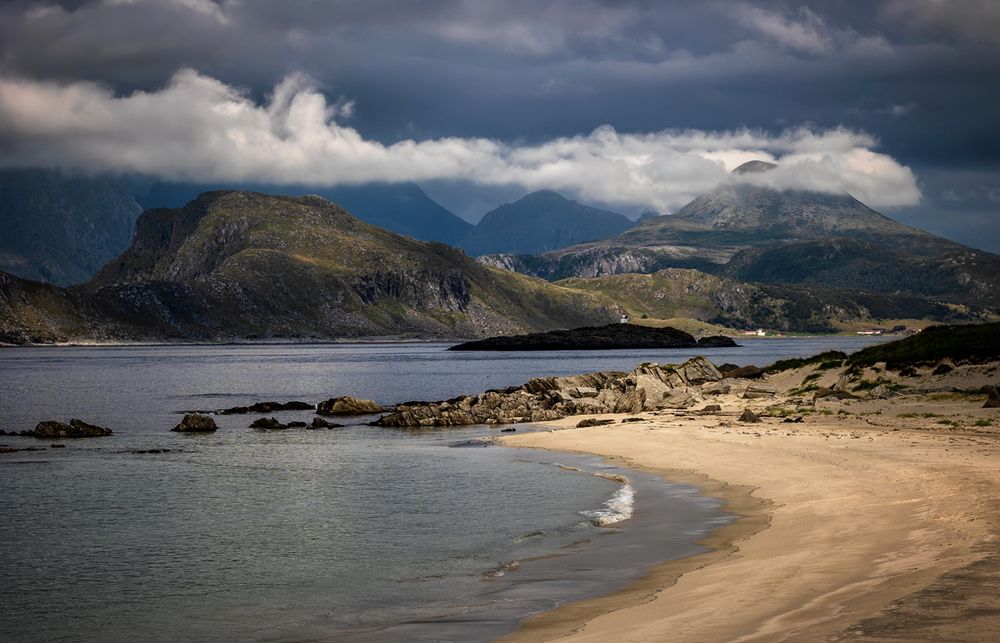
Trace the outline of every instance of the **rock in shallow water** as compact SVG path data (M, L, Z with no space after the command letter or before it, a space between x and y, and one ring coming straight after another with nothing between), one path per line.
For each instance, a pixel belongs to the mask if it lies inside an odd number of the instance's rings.
M91 424L78 419L71 419L68 425L54 420L39 422L31 435L35 437L44 439L59 438L103 437L112 435L112 430L107 428Z
M196 433L215 432L218 428L213 418L207 415L199 414L186 414L180 423L174 427L171 431Z
M332 398L319 403L315 411L319 415L362 415L378 413L382 412L382 407L373 401L356 398L348 396Z

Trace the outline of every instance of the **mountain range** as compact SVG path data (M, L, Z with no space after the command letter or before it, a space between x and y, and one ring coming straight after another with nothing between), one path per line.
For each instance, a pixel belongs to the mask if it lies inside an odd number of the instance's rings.
M479 255L508 252L534 254L609 237L622 233L634 225L632 221L620 214L587 206L568 199L553 191L544 190L531 193L512 203L506 203L487 213L475 227L457 244L472 255Z
M734 179L697 198L672 215L652 217L616 236L535 255L501 254L481 257L483 263L553 280L630 273L651 273L667 268L692 268L742 281L906 294L936 298L951 303L1000 308L1000 258L898 223L848 195L795 190L782 190L740 181L739 174L766 172L768 163L737 168Z
M616 316L602 298L477 263L460 251L444 244L414 240L365 223L322 197L285 197L238 191L207 192L181 208L147 210L138 220L132 245L85 284L66 289L0 274L0 340L10 343L106 340L324 339L381 336L436 337L470 337L555 328L590 323L606 323Z
M66 175L52 170L0 170L0 224L5 232L0 239L0 270L22 277L62 285L79 284L93 277L102 265L129 247L136 219L145 209L181 207L205 192L220 189L216 186L104 176ZM583 205L550 191L535 192L486 214L476 227L439 204L414 183L372 183L360 185L317 188L299 186L245 185L229 188L268 194L314 194L339 205L370 224L419 240L436 241L463 248L473 255L497 252L536 253L612 236L634 225L623 215Z
M0 170L0 270L31 279L64 285L86 281L106 262L126 249L130 243L135 223L143 208L121 183L106 177L69 176L52 170Z

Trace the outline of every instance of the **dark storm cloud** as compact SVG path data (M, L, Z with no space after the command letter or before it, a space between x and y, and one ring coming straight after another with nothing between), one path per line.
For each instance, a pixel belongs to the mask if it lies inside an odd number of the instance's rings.
M1000 5L990 0L884 0L880 2L683 2L574 0L564 2L443 0L420 2L291 0L85 0L59 3L7 2L0 7L0 70L10 77L66 83L83 79L101 82L120 94L162 88L183 67L247 90L261 103L283 76L296 71L308 73L331 100L352 99L356 108L347 123L368 138L387 143L406 138L477 137L538 144L555 137L585 134L606 123L623 132L653 132L670 129L733 131L744 126L774 132L807 124L822 130L841 125L877 136L881 151L905 164L957 182L963 173L1000 173L1000 133L995 112L1000 100ZM957 202L951 216L960 227L964 202Z

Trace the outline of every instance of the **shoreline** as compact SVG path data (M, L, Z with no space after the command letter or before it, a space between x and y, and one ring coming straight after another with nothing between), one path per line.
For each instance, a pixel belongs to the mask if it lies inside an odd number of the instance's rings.
M729 484L689 470L646 467L622 456L605 456L589 451L562 449L558 451L575 455L600 456L608 464L622 469L640 471L658 476L667 483L688 485L697 489L699 495L722 501L721 512L734 516L733 520L692 543L707 550L696 554L665 560L649 568L642 576L621 589L612 593L571 602L551 610L532 615L522 620L517 630L500 638L501 641L545 641L562 638L574 633L593 618L653 600L657 594L673 586L684 575L714 563L737 551L739 542L769 528L771 522L770 501L753 495L757 488ZM497 440L501 447L550 450L546 447L509 444L507 435ZM542 423L553 427L558 422Z
M724 511L742 516L699 542L713 551L662 563L622 591L573 603L529 617L503 641L591 640L672 641L737 640L752 641L848 639L857 640L908 640L916 637L978 642L1000 627L1000 547L997 542L1000 481L1000 447L992 436L872 424L853 418L810 418L812 426L713 424L719 419L645 413L643 423L576 429L571 419L545 423L554 431L502 437L504 446L551 449L602 456L612 464L657 473L669 480L695 485L706 495L725 499ZM968 403L954 402L952 406L970 410Z

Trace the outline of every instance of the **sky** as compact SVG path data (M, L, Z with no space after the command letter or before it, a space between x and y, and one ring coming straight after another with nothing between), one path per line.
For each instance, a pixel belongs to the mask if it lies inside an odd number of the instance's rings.
M446 206L472 221L497 204L542 187L633 215L645 210L669 213L728 177L728 170L753 157L779 162L766 180L777 187L846 191L899 220L986 250L1000 252L1000 3L993 0L892 0L785 2L610 0L409 1L269 0L7 0L0 4L0 167L57 167L75 171L138 174L172 180L327 185L376 181L416 181Z

